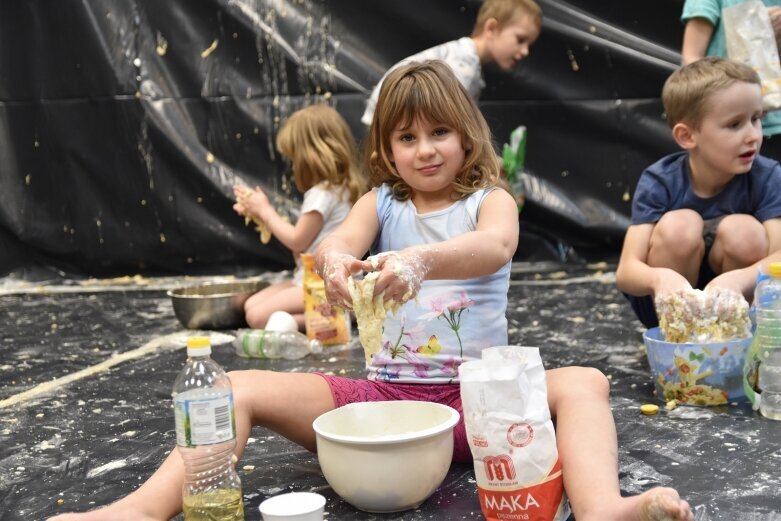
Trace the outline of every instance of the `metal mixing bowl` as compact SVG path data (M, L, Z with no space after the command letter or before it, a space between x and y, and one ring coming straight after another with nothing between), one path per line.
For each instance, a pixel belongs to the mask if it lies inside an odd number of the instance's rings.
M243 305L249 296L267 287L269 283L265 281L247 282L208 283L174 289L167 292L171 299L174 311L176 316L183 326L189 329L227 329L247 327Z

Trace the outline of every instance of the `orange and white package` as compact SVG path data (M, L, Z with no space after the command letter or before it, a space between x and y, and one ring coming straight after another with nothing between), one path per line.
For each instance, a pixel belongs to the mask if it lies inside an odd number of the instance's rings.
M329 304L326 297L324 282L314 271L314 257L309 254L301 254L301 259L304 269L303 281L305 330L308 338L320 340L324 345L339 345L348 344L351 339L351 326L349 314L344 309Z
M544 368L537 348L514 346L502 346L483 350L482 360L466 362L459 367L460 388L466 432L473 458L478 491L482 512L487 520L563 521L570 516L569 506L564 492L562 472L557 449L554 429L549 412Z

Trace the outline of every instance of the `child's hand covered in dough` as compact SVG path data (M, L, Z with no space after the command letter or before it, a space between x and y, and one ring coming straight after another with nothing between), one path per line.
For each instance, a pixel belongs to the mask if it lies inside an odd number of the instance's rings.
M371 257L364 262L366 271L381 271L375 285L374 295L383 294L385 302L392 301L398 305L416 297L424 280L429 272L429 268L417 248L408 248L403 250L383 253L383 254Z
M347 279L352 275L361 271L363 266L362 262L353 256L345 253L327 251L316 256L315 272L323 279L326 293L326 297L329 303L347 309L352 309L352 299L348 287Z

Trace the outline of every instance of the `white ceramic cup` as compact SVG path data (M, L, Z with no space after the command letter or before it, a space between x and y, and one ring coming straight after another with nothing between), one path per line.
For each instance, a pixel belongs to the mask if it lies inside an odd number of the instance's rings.
M267 499L260 504L259 509L264 521L323 521L324 517L324 508L326 501L325 497L317 493L305 492L293 492L275 496Z
M270 315L265 328L268 331L298 331L298 324L295 318L289 313L282 311L275 311Z

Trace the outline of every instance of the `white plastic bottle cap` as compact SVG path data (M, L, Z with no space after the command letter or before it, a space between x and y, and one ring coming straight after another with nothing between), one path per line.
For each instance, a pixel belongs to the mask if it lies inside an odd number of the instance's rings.
M277 331L281 332L288 331L299 331L297 320L292 315L284 311L275 311L270 315L265 328L268 331Z

